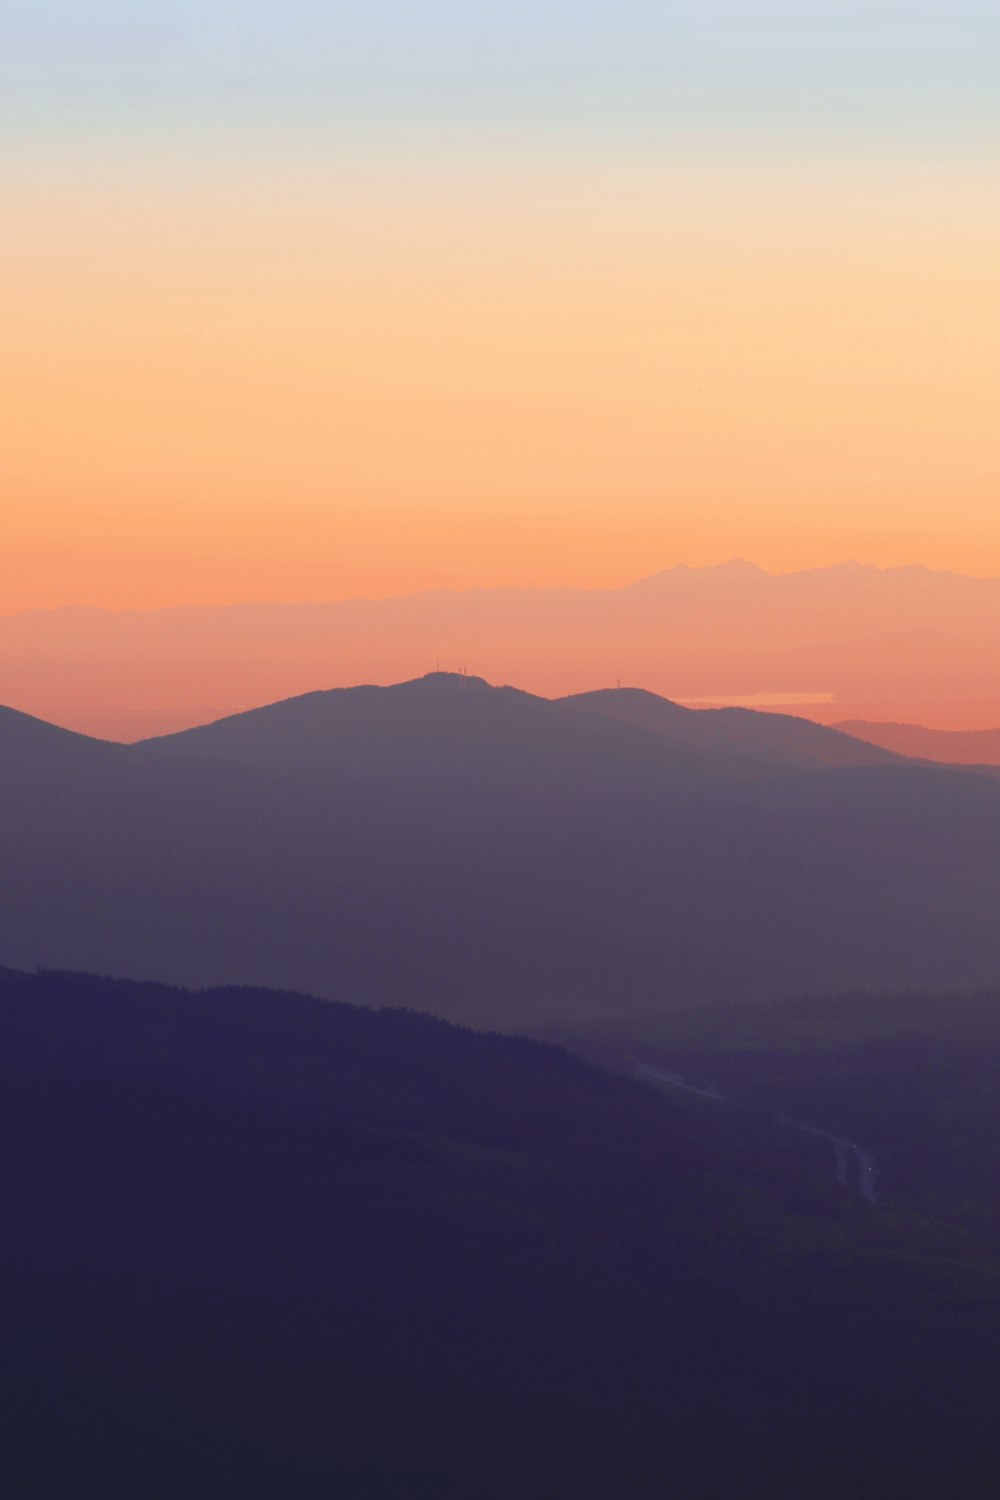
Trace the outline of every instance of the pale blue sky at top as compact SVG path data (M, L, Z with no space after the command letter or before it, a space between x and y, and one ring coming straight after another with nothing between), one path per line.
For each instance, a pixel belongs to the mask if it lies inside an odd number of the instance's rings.
M665 123L693 133L749 129L850 133L853 125L923 142L937 133L993 134L1000 118L1000 7L995 0L578 0L360 0L351 4L312 0L4 0L0 7L0 118L52 130L89 120L127 122L137 116L181 123L213 118L266 123L275 116L328 115L331 125L436 119L447 128L549 120L573 128Z

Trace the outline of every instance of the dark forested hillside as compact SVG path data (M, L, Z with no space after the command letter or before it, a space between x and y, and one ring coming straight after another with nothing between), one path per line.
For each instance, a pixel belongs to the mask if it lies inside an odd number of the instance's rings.
M838 1191L820 1154L760 1117L741 1118L599 1072L559 1050L524 1040L469 1033L413 1013L373 1013L287 994L232 990L195 994L83 977L0 973L0 1133L5 1231L0 1241L5 1346L1 1487L17 1497L248 1496L463 1497L814 1495L986 1496L1000 1451L994 1435L1000 1272L994 1260L916 1217L889 1219Z
M558 703L461 677L437 675L407 685L308 695L142 748L100 744L7 712L0 720L0 960L18 966L74 967L181 983L259 983L384 1004L404 1004L474 1023L513 1028L641 1014L690 1002L880 987L982 985L1000 975L1000 784L984 777L894 759L834 733L779 716L698 714L644 699L641 714L682 724L676 735L635 721L630 694L616 707Z

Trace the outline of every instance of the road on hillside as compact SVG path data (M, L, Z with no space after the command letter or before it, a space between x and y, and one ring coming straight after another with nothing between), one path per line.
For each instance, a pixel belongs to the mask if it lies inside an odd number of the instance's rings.
M849 1162L853 1158L857 1165L857 1191L869 1202L874 1204L878 1201L877 1170L873 1154L856 1143L780 1114L779 1121L787 1126L830 1142L835 1150L835 1170L838 1182L849 1190ZM636 1062L632 1065L638 1075L667 1086L679 1089L721 1103L737 1103L712 1086L703 1087L691 1084L675 1073L646 1064Z

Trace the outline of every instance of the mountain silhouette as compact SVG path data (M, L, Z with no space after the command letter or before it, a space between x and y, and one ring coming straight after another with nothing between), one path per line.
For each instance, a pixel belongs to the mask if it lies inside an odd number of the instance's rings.
M827 723L856 719L992 727L1000 722L1000 581L920 568L879 569L854 563L777 575L739 561L719 567L676 567L622 587L441 590L398 598L142 610L65 609L0 617L0 677L6 702L88 732L130 741L180 729L308 691L321 683L389 683L424 672L435 660L466 664L490 680L509 680L546 697L583 692L624 679L681 701L753 697L755 705L779 706L785 693L810 698L809 716Z
M510 687L492 688L481 678L434 672L420 679L388 688L363 687L314 693L144 743L144 748L187 758L221 758L330 781L346 775L398 784L446 774L454 787L496 778L520 785L526 773L562 788L576 779L593 780L606 794L622 776L632 778L644 767L653 773L662 792L676 790L676 782L663 782L663 771L700 780L711 770L735 772L739 767L871 765L891 763L896 757L846 735L790 716L737 710L693 711L652 694L626 688L549 701Z
M647 1015L688 1000L753 998L848 988L983 984L1000 972L1000 786L983 776L912 763L783 716L688 713L655 701L554 702L471 678L436 674L398 686L314 693L137 747L96 743L8 712L0 720L0 961L24 968L54 965L175 982L265 984L369 1003L409 1005L478 1024L521 1027ZM691 727L664 736L664 722Z
M764 766L835 767L888 764L898 757L864 741L864 737L852 737L848 726L826 728L807 719L784 714L760 712L743 708L691 709L641 689L606 689L561 699L565 706L599 714L651 731L673 745Z

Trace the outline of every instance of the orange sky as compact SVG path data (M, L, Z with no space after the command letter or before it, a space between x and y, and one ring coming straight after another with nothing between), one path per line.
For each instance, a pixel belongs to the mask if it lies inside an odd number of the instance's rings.
M42 145L0 162L9 232L0 244L0 409L3 413L0 611L88 602L112 607L396 594L441 585L622 582L682 560L699 565L742 553L777 571L857 557L880 564L921 562L978 574L1000 574L1000 426L996 419L996 363L1000 334L1000 202L988 167L857 161L610 159L476 152L350 157L227 154L221 146L184 160L166 149L52 155Z

